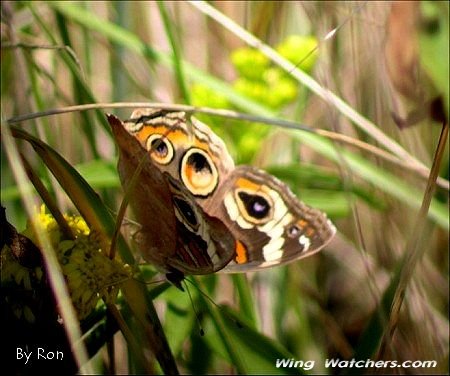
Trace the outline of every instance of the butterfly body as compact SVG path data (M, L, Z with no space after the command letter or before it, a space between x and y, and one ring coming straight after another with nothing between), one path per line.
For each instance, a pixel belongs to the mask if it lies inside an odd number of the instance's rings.
M315 253L329 243L337 230L324 213L299 201L286 185L268 173L250 166L235 166L222 140L205 125L193 117L187 117L185 112L154 110L135 110L128 121L123 122L110 114L108 118L120 150L119 169L122 184L125 188L137 169L142 169L129 198L141 227L142 239L140 247L145 259L168 273L177 285L184 274L207 274L219 271L228 272L244 272L288 263Z

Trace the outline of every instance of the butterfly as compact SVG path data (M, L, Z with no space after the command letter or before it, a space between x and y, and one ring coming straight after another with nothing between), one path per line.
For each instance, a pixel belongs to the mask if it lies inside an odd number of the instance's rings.
M308 206L299 200L284 183L264 171L251 166L235 166L224 142L205 124L184 112L159 109L138 109L133 112L130 119L122 121L113 115L107 115L119 150L118 169L122 185L126 187L137 170L141 168L136 184L131 184L130 203L141 226L138 241L144 259L160 268L177 287L186 274L208 274L216 272L247 272L289 263L317 252L327 245L336 233L336 228L323 212Z

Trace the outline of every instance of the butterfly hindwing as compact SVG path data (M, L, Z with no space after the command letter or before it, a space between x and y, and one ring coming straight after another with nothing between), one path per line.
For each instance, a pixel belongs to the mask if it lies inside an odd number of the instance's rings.
M325 214L318 210L310 207L298 200L286 185L274 177L261 170L248 166L238 166L228 177L227 181L217 193L217 201L221 205L213 206L205 209L212 215L218 216L226 225L234 236L236 245L236 254L234 260L222 271L227 272L237 272L253 270L278 265L285 264L310 255L322 249L331 239L335 233L335 228Z

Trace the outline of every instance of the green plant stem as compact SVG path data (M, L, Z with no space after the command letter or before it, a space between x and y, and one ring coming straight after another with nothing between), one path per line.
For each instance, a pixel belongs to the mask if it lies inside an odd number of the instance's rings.
M169 17L166 7L163 1L157 1L157 3L164 25L165 30L171 46L173 54L173 63L175 74L177 78L177 81L180 87L181 93L184 100L187 104L191 103L189 91L186 84L186 81L183 69L183 62L179 53L180 49L179 44L176 39L173 31L172 22Z
M426 228L427 214L429 210L431 201L436 187L436 181L439 171L444 153L445 148L448 135L448 123L443 125L433 163L421 207L411 236L406 246L405 253L405 259L402 265L400 273L400 279L395 293L393 299L390 311L388 327L381 344L379 354L383 354L386 349L387 345L392 338L396 330L407 287L412 278L416 266L424 254L427 248L423 246L422 240L424 236L424 232Z

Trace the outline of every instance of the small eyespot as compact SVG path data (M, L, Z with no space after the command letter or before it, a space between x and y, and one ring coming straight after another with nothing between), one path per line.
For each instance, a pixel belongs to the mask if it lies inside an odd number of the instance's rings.
M174 156L174 151L173 146L169 140L163 136L159 134L153 134L148 137L146 144L146 147L150 154L153 160L160 164L166 165L171 162Z
M287 234L289 238L294 238L298 237L298 236L300 232L300 228L296 225L295 224L290 226L289 226L287 230Z

